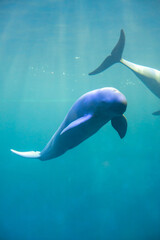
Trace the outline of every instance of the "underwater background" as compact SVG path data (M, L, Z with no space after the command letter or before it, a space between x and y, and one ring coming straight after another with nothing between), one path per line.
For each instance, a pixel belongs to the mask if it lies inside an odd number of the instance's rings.
M147 89L143 84L131 71L121 64L115 64L104 72L95 76L88 76L88 73L95 69L111 51L119 39L120 30L124 29L126 36L126 42L123 55L124 58L135 63L155 68L160 70L160 0L138 0L38 0L0 0L0 147L1 151L0 164L0 240L129 240L160 240L160 117L152 115L152 112L160 110L160 100ZM61 123L71 106L80 96L88 91L103 87L116 87L127 97L128 105L125 115L128 121L128 130L125 138L121 139L109 123L93 136L75 148L67 152L59 158L44 162L34 159L24 159L9 152L11 148L21 151L42 150Z

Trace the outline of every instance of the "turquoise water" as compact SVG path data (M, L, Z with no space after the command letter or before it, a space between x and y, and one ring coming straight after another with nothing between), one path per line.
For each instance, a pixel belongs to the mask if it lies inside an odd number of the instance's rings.
M98 66L110 52L115 45L119 37L120 29L124 29L126 36L126 43L123 56L129 61L155 68L160 70L159 54L160 50L160 1L138 0L117 0L113 1L101 0L27 0L0 0L0 134L1 151L0 170L0 240L121 240L160 240L160 156L159 134L160 118L150 114L160 109L160 100L150 92L130 70L120 64L116 64L101 74L94 76L87 75ZM44 162L37 160L20 158L10 152L10 147L20 151L41 150L57 129L74 101L88 91L98 88L114 86L126 95L128 102L128 107L125 115L128 120L128 130L126 136L122 141L110 123L103 127L100 131L77 147L67 152L59 158Z

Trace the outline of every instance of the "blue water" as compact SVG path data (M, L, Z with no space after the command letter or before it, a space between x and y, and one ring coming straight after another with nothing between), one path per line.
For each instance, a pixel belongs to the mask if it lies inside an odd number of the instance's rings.
M150 114L160 109L160 100L150 92L130 70L120 64L116 64L101 74L94 76L87 75L98 66L110 52L118 40L121 27L126 33L126 42L123 57L138 64L149 66L160 70L159 54L160 50L160 4L158 0L117 0L113 1L101 0L27 0L0 0L0 143L1 147L0 168L0 240L125 240L160 240L160 131L160 118ZM36 150L41 150L57 129L75 100L88 91L98 88L111 86L116 88L126 95L128 106L125 116L128 120L128 130L126 136L122 141L109 123L92 137L60 157L46 162L30 159L24 159L11 153L10 148L21 151Z

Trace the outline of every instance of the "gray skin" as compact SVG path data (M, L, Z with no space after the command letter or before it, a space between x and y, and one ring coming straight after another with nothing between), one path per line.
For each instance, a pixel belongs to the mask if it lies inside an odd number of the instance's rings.
M24 152L19 152L14 150L10 150L14 153L23 157L32 158L37 158L43 161L58 157L65 153L66 151L75 147L88 138L94 134L104 125L111 120L112 125L119 134L122 139L125 135L127 130L127 121L123 114L125 111L127 106L127 102L125 96L115 88L103 88L101 89L93 90L81 96L74 104L69 111L59 128L45 147L41 152L36 151Z
M125 35L123 30L121 30L121 32L119 40L114 49L112 50L111 55L107 56L107 57L95 70L88 74L91 75L95 75L107 69L114 64L119 62L120 63L121 63L132 71L146 86L153 94L159 98L160 98L160 71L157 70L152 68L139 65L136 64L128 61L123 58L122 57L123 50L125 45ZM157 111L152 114L154 115L160 115L160 111Z

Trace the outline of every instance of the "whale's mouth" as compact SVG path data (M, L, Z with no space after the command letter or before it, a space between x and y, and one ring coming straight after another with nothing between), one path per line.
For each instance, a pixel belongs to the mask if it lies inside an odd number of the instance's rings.
M113 106L113 109L116 114L121 115L126 111L127 105L127 101L124 95L120 95L116 100L116 101Z
M118 109L118 111L121 115L122 114L126 111L127 105L126 101L125 103L121 103Z

